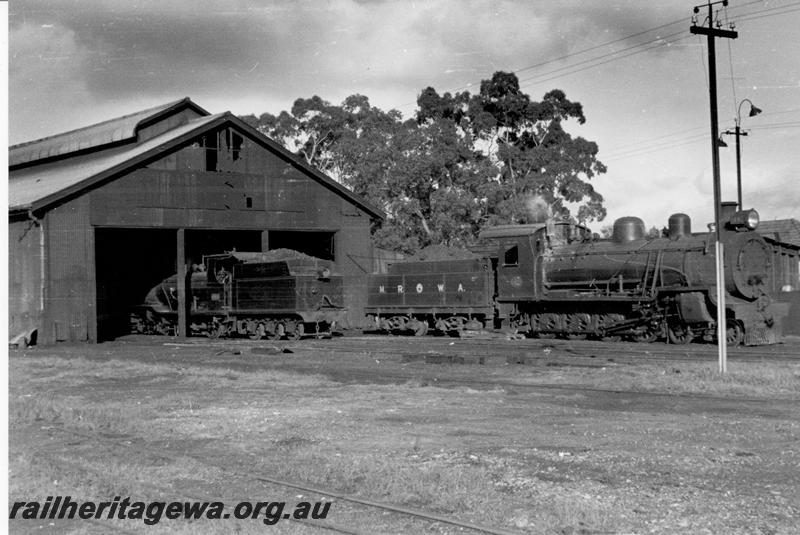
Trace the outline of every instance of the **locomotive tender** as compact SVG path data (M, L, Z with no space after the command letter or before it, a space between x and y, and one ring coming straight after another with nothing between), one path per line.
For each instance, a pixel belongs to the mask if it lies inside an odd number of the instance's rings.
M343 319L345 314L342 275L333 272L333 262L286 250L265 252L233 252L204 256L202 265L194 266L190 278L190 300L189 307L190 329L192 334L204 334L213 338L235 335L246 335L255 340L267 337L277 340L285 336L291 339L330 334ZM172 334L176 332L178 310L176 274L151 288L142 304L131 313L132 333L155 334Z
M673 214L661 237L646 237L643 220L631 216L616 220L611 239L599 239L583 226L550 221L540 224L500 226L483 230L472 260L407 262L391 265L388 273L369 276L367 314L370 327L384 331L412 331L419 336L432 328L442 332L503 326L537 337L592 338L649 342L661 339L680 345L698 338L714 342L716 334L716 282L714 232L692 234L690 218L684 214ZM721 236L724 245L725 299L728 344L772 344L780 338L781 319L787 314L784 306L772 302L766 293L771 269L771 254L767 243L754 231L759 221L755 209L726 214Z

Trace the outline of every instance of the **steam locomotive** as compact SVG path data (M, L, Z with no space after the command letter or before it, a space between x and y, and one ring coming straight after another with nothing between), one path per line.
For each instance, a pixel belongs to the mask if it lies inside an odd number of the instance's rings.
M203 334L212 338L244 334L254 340L266 337L277 340L286 337L295 340L305 336L327 336L341 324L345 314L342 276L336 273L332 262L287 250L264 252L233 252L204 256L201 265L194 266L190 278L189 319L191 334ZM143 334L175 334L177 327L178 306L176 274L155 286L148 292L143 303L131 312L131 332Z
M386 332L411 332L420 336L433 329L441 333L504 326L533 337L593 338L607 340L625 339L646 343L661 339L681 345L697 339L716 341L716 287L715 232L691 233L691 220L686 214L673 214L661 236L647 237L642 219L627 216L615 222L611 239L600 239L583 226L549 220L540 224L500 226L483 230L470 258L395 263L386 274L372 274L368 281L367 321L371 329ZM771 271L771 254L768 245L755 230L760 220L755 209L725 214L720 234L724 252L726 334L728 343L753 345L775 343L781 336L781 320L787 314L784 305L772 302L766 292Z

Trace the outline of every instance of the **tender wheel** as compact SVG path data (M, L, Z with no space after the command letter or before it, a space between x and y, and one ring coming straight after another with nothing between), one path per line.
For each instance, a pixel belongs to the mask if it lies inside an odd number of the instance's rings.
M222 323L215 323L208 331L208 337L214 339L226 336L228 331L227 326Z
M445 319L445 324L447 331L459 331L463 330L465 325L466 321L463 317L457 316L452 316Z
M280 323L275 326L275 330L270 335L270 339L276 341L281 340L285 333L285 329L284 324Z
M405 330L407 325L407 318L403 316L394 316L387 320L387 329L391 332L396 332Z
M298 322L295 327L293 331L292 331L287 335L289 339L294 341L299 340L303 336L305 332L305 328L303 322Z
M332 331L331 324L324 322L320 322L316 324L316 338L320 339L325 338L332 338Z
M732 346L737 346L743 343L744 339L744 333L740 323L738 321L730 319L726 323L727 327L726 332L726 337L727 345Z
M256 327L253 332L249 333L248 335L251 340L261 340L267 332L263 323L259 323Z
M428 331L428 326L427 322L423 321L418 321L413 330L414 336L424 336Z
M694 337L694 335L688 326L678 324L676 325L672 325L668 327L668 338L671 344L682 345L690 343Z
M160 322L156 323L154 329L157 334L177 336L178 334L177 326L172 324L169 320L162 318Z

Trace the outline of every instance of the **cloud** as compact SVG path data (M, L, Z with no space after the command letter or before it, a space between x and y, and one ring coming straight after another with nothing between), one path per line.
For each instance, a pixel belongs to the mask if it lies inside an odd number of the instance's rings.
M743 184L743 205L747 208L754 207L761 216L762 220L790 218L800 219L800 196L797 185L798 181L797 169L787 166L751 177L750 184L762 184L762 187L754 188L748 187L748 183Z
M13 143L28 139L27 133L41 130L45 122L52 123L52 127L67 130L74 126L77 118L72 110L77 110L89 104L91 97L83 76L83 69L90 52L77 43L74 32L67 28L55 25L46 27L36 24L23 24L11 29L9 35L9 94L13 101L9 108L9 124L24 127L11 130L9 141ZM42 114L42 103L55 103L65 113L55 114Z
M286 0L266 2L235 0L224 2L187 0L120 2L113 0L20 0L11 4L12 40L30 36L14 29L39 24L58 26L71 35L71 46L82 50L73 59L74 78L83 80L86 90L100 100L156 95L171 98L201 91L206 94L262 94L291 100L310 96L308 90L336 103L352 93L387 95L387 101L373 102L385 108L406 104L409 95L437 82L441 91L476 85L497 70L512 70L562 54L579 45L573 36L596 35L609 19L624 33L650 25L662 14L656 10L617 10L568 2L522 2L510 0L444 0L433 2L331 0L327 2ZM393 103L391 95L405 94ZM49 82L46 71L40 80Z

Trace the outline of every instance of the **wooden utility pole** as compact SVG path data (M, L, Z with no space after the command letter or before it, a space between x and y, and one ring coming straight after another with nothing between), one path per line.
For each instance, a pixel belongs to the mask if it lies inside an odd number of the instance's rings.
M739 35L735 31L722 29L719 22L715 28L714 5L720 4L727 6L728 0L706 3L708 10L708 27L698 26L693 17L693 25L690 29L691 34L706 35L708 39L710 113L711 121L711 137L713 172L714 212L716 245L715 249L716 259L717 333L719 357L719 373L726 373L727 363L727 348L725 306L724 250L721 240L721 194L718 137L718 122L715 47L715 38L719 37L735 39ZM700 12L702 5L694 7L695 16Z

